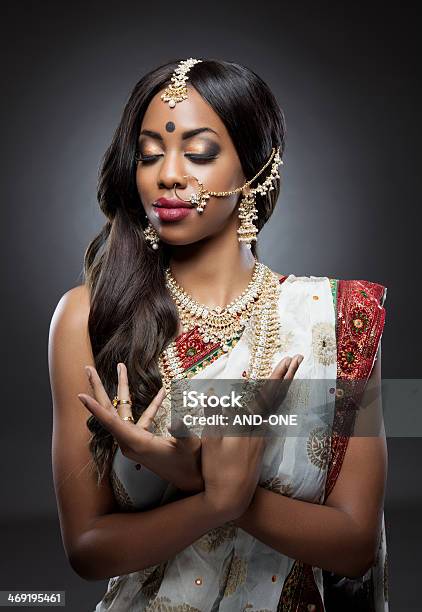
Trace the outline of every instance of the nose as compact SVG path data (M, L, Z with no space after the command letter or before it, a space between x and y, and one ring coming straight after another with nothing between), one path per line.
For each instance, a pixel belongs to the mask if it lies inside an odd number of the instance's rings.
M187 171L177 152L169 153L164 156L164 160L161 164L157 179L159 188L164 189L172 190L175 185L176 188L183 189L187 187L187 178L183 175L187 175Z

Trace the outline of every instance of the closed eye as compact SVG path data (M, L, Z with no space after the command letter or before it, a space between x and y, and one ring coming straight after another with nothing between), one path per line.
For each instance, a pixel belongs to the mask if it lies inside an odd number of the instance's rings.
M138 153L135 157L135 161L137 162L141 162L145 164L148 163L155 161L159 156L159 155L146 156L142 156L139 154Z
M195 163L205 163L210 162L218 158L216 155L189 154L185 154L185 158L186 157ZM143 164L149 164L155 162L157 158L163 155L159 155L141 156L140 154L136 154L135 159L136 162L140 162Z
M195 163L204 163L212 161L216 159L217 159L217 155L211 155L189 154L185 154L185 158L186 157Z

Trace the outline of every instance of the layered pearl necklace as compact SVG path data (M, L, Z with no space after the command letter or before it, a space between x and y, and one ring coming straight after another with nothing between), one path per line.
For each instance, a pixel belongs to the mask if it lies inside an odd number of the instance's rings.
M231 340L243 330L251 315L255 304L262 293L265 285L266 265L255 262L252 278L244 292L223 308L219 307L208 307L199 303L185 292L178 284L171 273L170 268L166 269L166 282L171 295L177 306L180 319L186 332L197 326L204 343L220 343L224 352L228 351Z
M170 269L166 269L166 284L177 307L184 330L183 335L196 328L200 335L200 339L203 344L221 350L223 354L228 352L236 343L244 333L250 352L249 365L242 375L246 379L259 379L268 378L272 371L272 358L276 351L280 350L280 324L278 308L280 285L278 276L262 263L256 262L251 280L244 292L224 308L218 307L210 307L200 304L185 292L178 284L172 275ZM171 381L175 379L191 378L196 372L195 368L188 369L183 366L176 339L169 344L159 357L159 367L164 386L168 394L163 403L164 413L161 419L157 413L156 423L160 423L159 429L165 436L165 419L171 406L170 393Z

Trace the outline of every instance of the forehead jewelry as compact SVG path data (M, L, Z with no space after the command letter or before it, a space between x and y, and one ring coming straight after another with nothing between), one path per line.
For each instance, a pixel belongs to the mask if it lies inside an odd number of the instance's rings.
M172 76L170 85L165 89L164 93L160 96L162 101L168 103L170 108L174 108L178 102L180 102L187 98L187 91L186 82L188 78L187 74L192 67L197 63L200 63L202 60L191 58L183 60L179 63Z
M273 148L270 156L268 160L265 164L253 178L247 181L241 186L235 189L228 191L210 191L206 189L201 181L192 175L184 175L184 178L194 178L198 184L198 191L194 193L187 199L182 198L177 192L175 184L173 188L174 195L179 199L192 204L196 207L198 213L202 213L210 196L219 197L225 197L229 195L241 192L246 187L256 180L269 165L272 161L271 171L263 183L259 183L256 187L251 189L248 197L253 198L258 194L264 195L270 190L274 189L273 181L280 178L278 170L278 166L283 164L280 155L280 147Z

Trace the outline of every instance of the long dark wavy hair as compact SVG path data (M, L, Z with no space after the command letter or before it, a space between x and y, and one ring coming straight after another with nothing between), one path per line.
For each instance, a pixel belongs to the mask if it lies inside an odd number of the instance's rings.
M152 97L169 84L172 75L180 60L175 60L160 66L142 77L135 86L124 108L122 117L103 159L99 174L97 198L101 209L107 220L101 231L88 246L84 258L84 281L90 292L90 310L88 326L96 368L110 397L115 395L117 387L117 362L126 363L135 421L149 404L163 384L157 362L159 355L176 336L179 322L177 309L165 285L165 269L169 263L171 247L161 241L156 252L145 239L143 231L147 225L146 214L136 186L136 146L143 118ZM211 106L225 125L237 151L246 180L255 175L270 157L272 147L280 147L281 157L285 146L285 123L283 113L270 89L262 79L250 69L236 63L211 59L193 65L188 74L188 81ZM92 414L86 422L92 435L89 446L96 467L98 484L103 477L113 453L113 437ZM273 190L256 198L258 212L257 227L259 232L273 212L280 191L280 179L276 180ZM252 253L258 259L256 244L252 242ZM261 183L268 174L267 169L258 179Z

